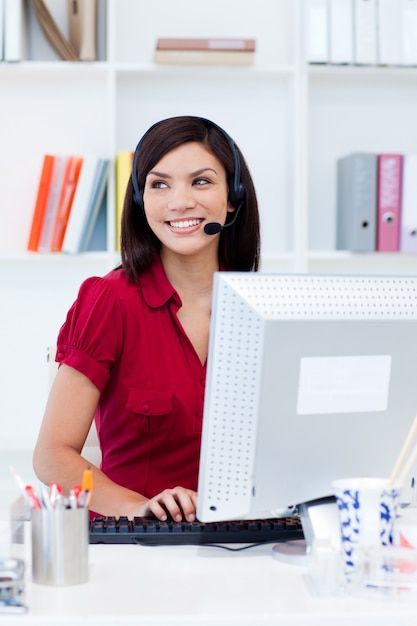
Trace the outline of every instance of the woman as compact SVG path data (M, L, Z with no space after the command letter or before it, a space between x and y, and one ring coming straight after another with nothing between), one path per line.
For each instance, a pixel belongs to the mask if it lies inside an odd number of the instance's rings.
M86 466L81 451L93 419L96 423L102 454L101 469L92 467L94 484L90 508L101 515L134 517L152 514L162 520L167 518L195 520L199 455L206 370L213 276L219 270L254 271L258 270L260 245L258 208L253 182L242 154L228 135L214 123L199 117L184 116L167 119L152 125L136 147L131 177L126 193L121 226L121 266L102 278L90 278L83 283L58 337L56 358L60 366L49 397L33 458L35 472L43 483L59 482L66 492L79 481Z

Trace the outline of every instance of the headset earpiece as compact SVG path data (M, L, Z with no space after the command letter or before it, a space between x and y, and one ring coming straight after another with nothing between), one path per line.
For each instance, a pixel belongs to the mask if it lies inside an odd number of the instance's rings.
M139 189L139 186L137 178L137 162L140 149L143 139L143 137L139 142L135 150L132 165L132 171L131 175L133 188L133 201L137 206L140 210L144 210L142 194Z

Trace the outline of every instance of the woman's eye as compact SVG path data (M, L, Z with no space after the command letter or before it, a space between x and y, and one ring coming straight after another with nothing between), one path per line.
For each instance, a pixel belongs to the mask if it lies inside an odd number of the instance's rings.
M152 181L151 187L157 189L162 189L167 187L167 185L165 182L161 181L154 181L153 183Z
M208 179L204 178L199 178L194 181L195 186L196 185L202 185L209 184L210 181Z

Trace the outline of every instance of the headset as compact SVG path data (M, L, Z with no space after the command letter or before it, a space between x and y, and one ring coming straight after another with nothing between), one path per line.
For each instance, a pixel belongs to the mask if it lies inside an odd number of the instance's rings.
M228 198L230 205L236 209L232 220L224 225L214 222L206 224L204 228L205 233L211 235L217 234L224 228L232 225L236 220L245 199L245 189L240 178L240 172L241 168L239 155L234 141L226 131L210 120L199 116L197 119L214 128L220 132L226 140L232 153L234 164L234 168L233 177L228 182L229 191ZM137 177L137 163L142 145L144 140L153 129L160 125L163 121L158 121L149 128L140 140L135 149L132 166L133 202L142 210L144 210L143 197L143 193L140 189Z

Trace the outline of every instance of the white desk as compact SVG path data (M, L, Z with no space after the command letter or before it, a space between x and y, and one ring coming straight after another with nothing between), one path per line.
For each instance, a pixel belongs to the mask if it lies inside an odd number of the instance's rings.
M47 587L31 583L30 558L26 558L26 587L25 600L29 612L21 615L0 614L0 626L58 626L124 625L129 624L153 626L227 626L289 625L327 626L342 625L365 626L417 626L417 600L389 601L351 597L319 598L311 594L303 577L305 568L279 563L271 557L271 545L260 546L243 552L231 552L211 547L150 547L123 545L91 545L89 549L90 579L86 584L69 587Z

